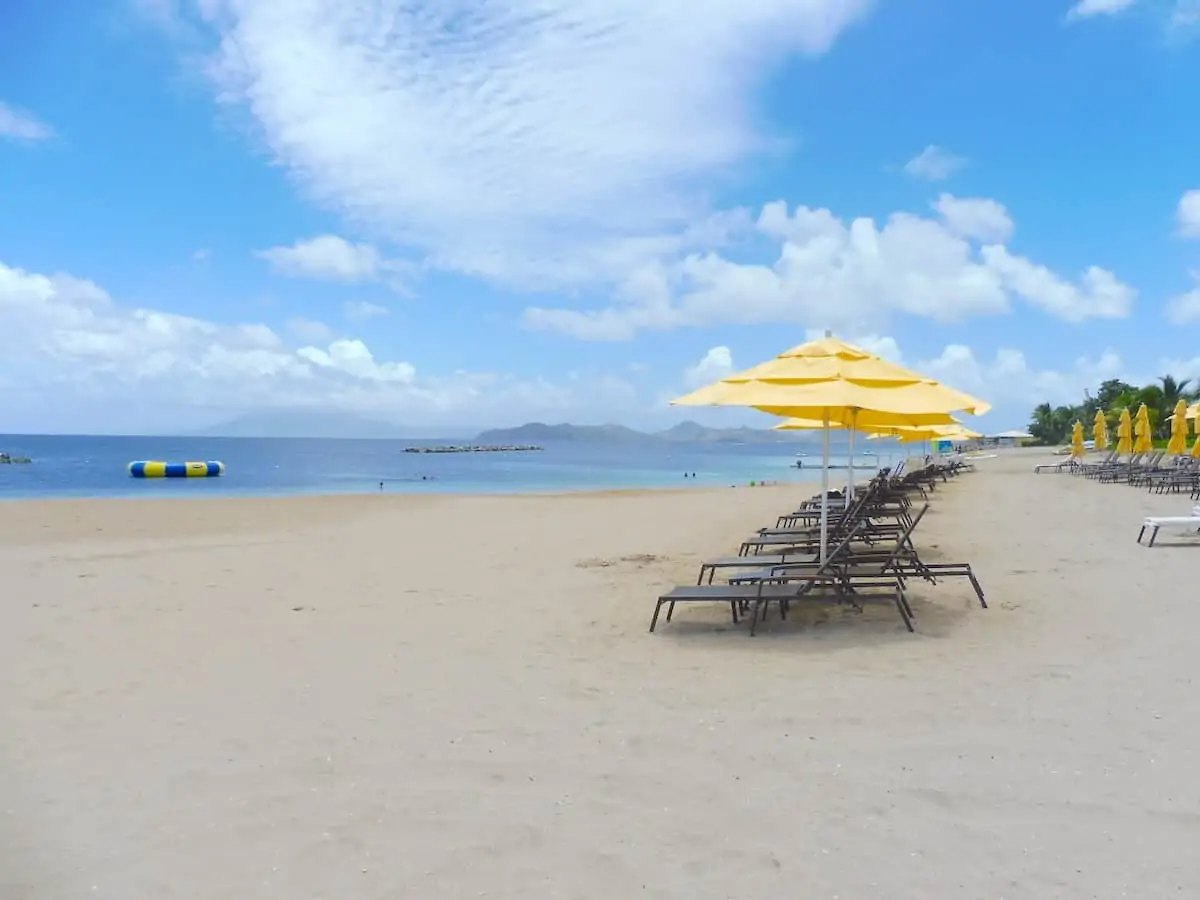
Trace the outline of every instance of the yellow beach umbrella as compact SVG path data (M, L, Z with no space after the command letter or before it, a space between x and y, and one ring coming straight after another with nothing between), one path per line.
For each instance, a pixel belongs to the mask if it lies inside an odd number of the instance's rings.
M1134 432L1135 438L1133 449L1134 453L1148 453L1153 448L1148 407L1143 403L1136 414L1134 422Z
M773 359L672 401L674 405L696 406L711 405L751 407L778 416L814 419L861 430L874 427L955 424L950 414L959 410L978 415L990 410L990 404L884 360L859 348L828 336L790 349Z
M1096 413L1093 424L1093 430L1094 450L1101 451L1107 449L1108 445L1108 432L1107 421L1103 411L1099 410Z
M957 440L966 440L980 438L983 434L971 430L951 418L950 424L936 424L917 426L883 426L879 425L867 426L859 425L855 430L867 433L869 437L901 437L909 435L920 435L920 439L934 439L939 438ZM773 426L773 430L816 430L824 427L822 420L790 417ZM842 427L832 423L830 427Z
M1197 424L1198 433L1191 450L1191 456L1195 458L1200 458L1200 420Z
M1084 428L1081 422L1077 420L1074 424L1072 432L1072 449L1071 453L1072 457L1077 459L1083 457L1085 452L1084 441Z
M1129 455L1132 451L1132 422L1128 408L1123 408L1118 422L1117 433L1118 438L1117 449L1119 455Z
M1178 456L1184 454L1187 448L1186 444L1188 431L1186 414L1188 405L1186 400L1180 399L1175 408L1171 424L1171 434L1167 449L1167 453L1172 456Z
M986 413L990 405L837 339L827 333L825 338L799 345L762 364L727 377L714 384L672 401L676 405L711 405L751 407L774 415L821 421L824 433L824 460L822 481L821 558L825 559L827 543L827 512L829 445L829 430L835 423L854 430L885 426L950 425L954 422L949 413L961 410L974 414Z

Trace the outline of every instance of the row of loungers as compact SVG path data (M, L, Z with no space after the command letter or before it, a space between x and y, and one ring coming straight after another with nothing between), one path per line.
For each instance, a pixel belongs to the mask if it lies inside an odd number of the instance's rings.
M1121 483L1159 493L1176 493L1189 492L1193 501L1200 500L1200 461L1188 456L1169 457L1165 451L1134 454L1124 457L1114 450L1100 460L1083 463L1073 460L1052 465L1044 464L1035 467L1035 475L1045 471L1064 471L1103 483ZM1200 530L1200 506L1193 506L1190 516L1146 516L1136 537L1139 544L1145 539L1148 546L1153 547L1161 528L1169 526Z
M751 637L773 602L785 619L792 603L803 601L829 601L845 603L860 611L862 602L879 598L894 605L907 630L913 632L915 616L906 596L907 581L916 577L932 583L947 576L968 578L982 608L988 608L983 591L969 563L930 563L922 560L911 538L929 508L928 493L941 481L945 481L970 467L955 459L946 463L929 463L898 476L885 470L852 497L839 495L830 498L837 506L829 512L826 561L820 562L820 496L813 498L743 541L737 554L704 561L695 584L677 587L658 597L649 630L654 632L665 606L665 622L670 622L678 603L728 603L733 624L749 616ZM713 584L716 573L726 574L726 583ZM914 508L914 497L922 504Z
M1122 457L1114 451L1098 461L1077 464L1071 471L1077 475L1104 483L1122 483L1160 493L1174 493L1189 492L1194 499L1200 499L1200 465L1190 456L1170 457L1165 450Z

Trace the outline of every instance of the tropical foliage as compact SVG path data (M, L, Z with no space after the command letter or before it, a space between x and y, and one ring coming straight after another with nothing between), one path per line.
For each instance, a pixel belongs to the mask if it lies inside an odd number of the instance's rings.
M1159 438L1169 436L1170 424L1167 420L1181 398L1192 403L1200 392L1189 390L1191 379L1179 380L1170 375L1164 375L1155 383L1140 387L1128 384L1118 379L1111 379L1102 383L1094 394L1086 390L1082 403L1072 406L1054 406L1045 402L1034 409L1028 431L1041 444L1059 444L1069 442L1074 421L1080 420L1089 432L1097 411L1103 411L1109 424L1110 430L1114 430L1122 410L1128 408L1133 416L1143 402L1147 407L1154 435Z

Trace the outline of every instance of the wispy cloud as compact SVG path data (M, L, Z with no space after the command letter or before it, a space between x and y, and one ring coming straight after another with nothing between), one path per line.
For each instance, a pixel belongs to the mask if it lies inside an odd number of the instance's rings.
M42 122L29 112L0 101L0 137L22 142L38 142L47 140L53 137L55 133L50 126Z
M1186 31L1200 27L1200 0L1177 0L1170 17L1169 25L1173 30Z
M1104 15L1113 15L1124 11L1134 6L1137 0L1079 0L1069 10L1066 15L1066 21L1073 22Z
M353 301L345 303L344 308L345 313L350 319L360 320L372 318L384 317L389 315L390 311L385 307L365 301Z
M698 0L689 4L552 0L465 4L416 0L402 4L377 0L193 0L192 16L218 39L209 70L222 100L249 111L269 147L313 197L381 238L418 249L432 264L510 282L573 281L608 277L614 258L627 265L652 255L641 239L679 232L705 211L700 180L771 146L772 136L758 132L749 104L757 86L788 54L823 54L843 31L867 15L874 0Z
M256 256L267 261L275 272L286 277L353 283L387 281L397 290L404 291L397 275L407 267L403 262L385 258L372 244L354 243L335 235L322 235L286 246L279 246L256 252Z
M914 177L932 181L945 180L968 164L968 160L964 157L953 154L943 148L931 144L904 165L904 172Z
M1193 238L1200 238L1200 189L1194 189L1185 192L1180 198L1176 212L1179 228L1183 235Z

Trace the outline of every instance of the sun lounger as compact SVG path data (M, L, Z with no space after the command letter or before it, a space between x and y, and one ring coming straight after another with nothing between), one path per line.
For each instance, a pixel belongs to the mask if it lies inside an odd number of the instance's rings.
M1041 474L1044 472L1058 473L1074 471L1080 467L1080 463L1072 457L1055 463L1047 463L1034 466L1034 474Z
M655 630L663 605L667 606L666 621L670 623L677 603L714 602L729 604L732 621L737 624L739 608L752 607L756 623L759 610L771 602L781 603L800 598L816 588L822 588L813 597L826 597L831 590L836 596L840 590L826 571L833 559L849 545L854 535L854 529L832 548L825 563L795 579L782 576L773 584L758 583L752 586L700 584L676 587L658 598L649 629L650 633ZM899 590L898 579L892 579L891 583ZM751 635L755 631L752 622Z
M909 527L897 536L891 548L886 553L883 549L857 550L849 545L844 546L830 568L851 587L859 580L891 575L900 577L902 588L906 578L919 577L935 585L940 577L964 577L968 579L982 608L988 608L984 592L969 563L927 563L921 560L911 537L928 508L927 504L913 518ZM737 573L729 579L731 584L752 582L756 579L769 580L780 572L798 573L814 566L815 561L796 559L772 565L768 568L755 571ZM756 559L751 555L747 560Z
M1149 534L1148 546L1153 547L1160 528L1167 526L1193 528L1200 532L1200 507L1194 507L1190 516L1160 516L1146 517L1138 534L1137 541L1140 545L1148 530Z

